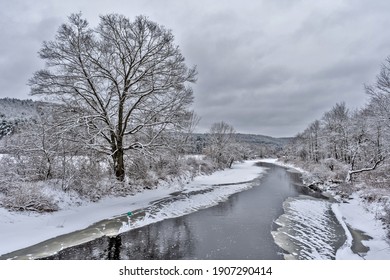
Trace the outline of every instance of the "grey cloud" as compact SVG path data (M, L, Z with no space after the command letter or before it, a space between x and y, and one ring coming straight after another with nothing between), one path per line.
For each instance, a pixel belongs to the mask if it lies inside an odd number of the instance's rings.
M369 2L361 0L329 1L292 0L274 1L173 1L110 1L96 0L92 6L87 0L70 0L63 2L49 0L42 3L23 1L9 1L0 12L0 36L2 43L0 47L0 61L1 73L7 73L0 76L0 97L7 96L11 93L19 97L27 96L28 88L24 85L34 72L43 66L36 54L43 40L52 40L58 27L71 12L82 11L93 27L98 20L98 15L115 11L131 18L143 14L172 30L176 41L190 65L197 64L199 73L198 81L194 88L195 101L193 107L202 118L198 129L205 132L212 123L223 120L229 122L240 132L268 134L272 136L291 136L302 130L314 120L319 118L337 102L345 101L348 106L359 107L366 102L363 84L372 82L379 70L380 64L389 54L390 37L385 36L386 26L390 26L390 2L385 0L374 0Z

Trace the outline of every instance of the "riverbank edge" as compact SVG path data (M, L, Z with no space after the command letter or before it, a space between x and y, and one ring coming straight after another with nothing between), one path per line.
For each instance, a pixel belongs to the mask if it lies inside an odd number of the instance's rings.
M362 191L355 191L346 199L341 199L336 192L334 186L330 186L325 184L317 190L310 188L308 184L304 184L313 191L320 191L327 196L336 199L332 206L332 210L343 227L347 237L345 244L339 248L336 254L336 260L357 260L368 259L379 260L390 259L390 239L386 236L388 235L386 225L378 219L378 213L384 206L377 202L367 202L362 199ZM309 172L292 164L288 164L276 159L261 159L260 162L265 162L297 170L299 172L308 174ZM360 242L369 249L367 253L354 253L351 248L354 242ZM371 237L372 239L362 238L362 240L353 239L359 230L363 235Z
M34 245L49 239L86 228L99 221L102 220L147 207L152 202L163 199L170 196L176 191L190 191L212 186L241 183L246 185L263 174L264 170L254 164L260 161L259 160L248 160L241 163L236 163L229 169L217 171L209 175L200 175L187 182L177 182L173 185L163 184L152 190L144 190L134 195L125 197L110 197L94 203L88 203L84 205L51 213L44 213L12 212L0 207L0 243L0 256L8 254Z

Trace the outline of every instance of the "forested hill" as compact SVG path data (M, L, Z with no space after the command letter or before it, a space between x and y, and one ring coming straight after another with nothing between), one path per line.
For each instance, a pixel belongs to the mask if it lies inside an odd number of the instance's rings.
M43 106L48 106L48 103L30 100L21 100L13 98L0 98L0 139L5 136L12 133L18 125L28 122L34 122L39 116ZM248 134L236 133L236 139L238 142L245 143L252 145L261 145L280 149L293 138L278 138L262 135ZM203 141L207 138L207 134L195 133L194 138Z
M293 138L286 137L280 138L256 134L250 134L236 133L235 136L235 140L240 143L244 143L255 146L265 146L272 147L278 149L282 148L292 140ZM195 133L193 138L197 138L199 142L200 141L206 141L208 134L206 133Z
M269 136L253 134L244 134L238 133L237 132L236 137L239 142L244 142L244 143L260 145L272 145L278 147L282 147L291 141L293 138L288 137L278 138Z
M39 111L38 108L44 103L31 100L21 100L13 98L0 98L0 139L6 135L8 135L12 133L18 125L28 122L30 122L37 119L39 115Z

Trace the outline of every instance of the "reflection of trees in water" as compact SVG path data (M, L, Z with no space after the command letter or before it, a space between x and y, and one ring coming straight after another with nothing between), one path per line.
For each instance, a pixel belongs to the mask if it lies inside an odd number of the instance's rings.
M142 228L133 230L114 237L109 237L105 236L87 243L70 248L64 249L57 254L46 259L87 260L97 259L104 260L129 259L182 259L189 258L196 242L191 233L186 216L177 218L165 220L160 222L146 226Z
M214 207L208 208L208 211L212 211L213 215L221 216L225 216L228 215L234 211L234 205L238 202L239 198L237 195L234 194L230 196L228 200L224 201L223 203L219 203L218 205ZM200 213L202 215L199 211L197 214L199 214Z
M302 174L298 172L287 172L285 173L289 175L288 176L293 183L301 184L302 182Z
M80 245L65 249L61 251L57 254L44 259L61 260L61 259L65 260L92 260L101 259L103 260L110 259L110 256L113 256L113 254L109 252L111 238L106 236L86 243Z
M110 260L118 260L120 259L120 255L122 243L122 239L120 235L117 236L109 238L109 242L107 252L108 250L108 254L107 258Z
M190 228L187 223L186 216L167 220L166 221L153 224L122 234L122 240L121 259L184 259L191 252L194 245L194 238L192 238Z
M277 173L279 179L283 179L286 178L294 183L302 183L302 176L300 172L285 172L286 168L285 167L281 167L274 164L272 163L260 162L255 165L257 165L261 167L265 167L270 169L274 172Z
M298 193L308 195L319 198L324 198L326 197L322 196L320 192L315 192L304 185L302 179L302 175L301 173L296 171L290 170L288 168L275 165L275 164L263 162L258 162L260 163L255 164L262 167L265 167L271 169L273 173L277 176L278 180L286 182L288 184L298 192ZM286 172L286 169L289 171ZM261 178L260 181L261 183Z

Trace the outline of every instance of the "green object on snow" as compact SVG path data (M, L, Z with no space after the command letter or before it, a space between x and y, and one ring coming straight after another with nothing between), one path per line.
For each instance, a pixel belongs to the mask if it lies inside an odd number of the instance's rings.
M127 214L128 216L132 216L134 214L132 212L128 212Z

